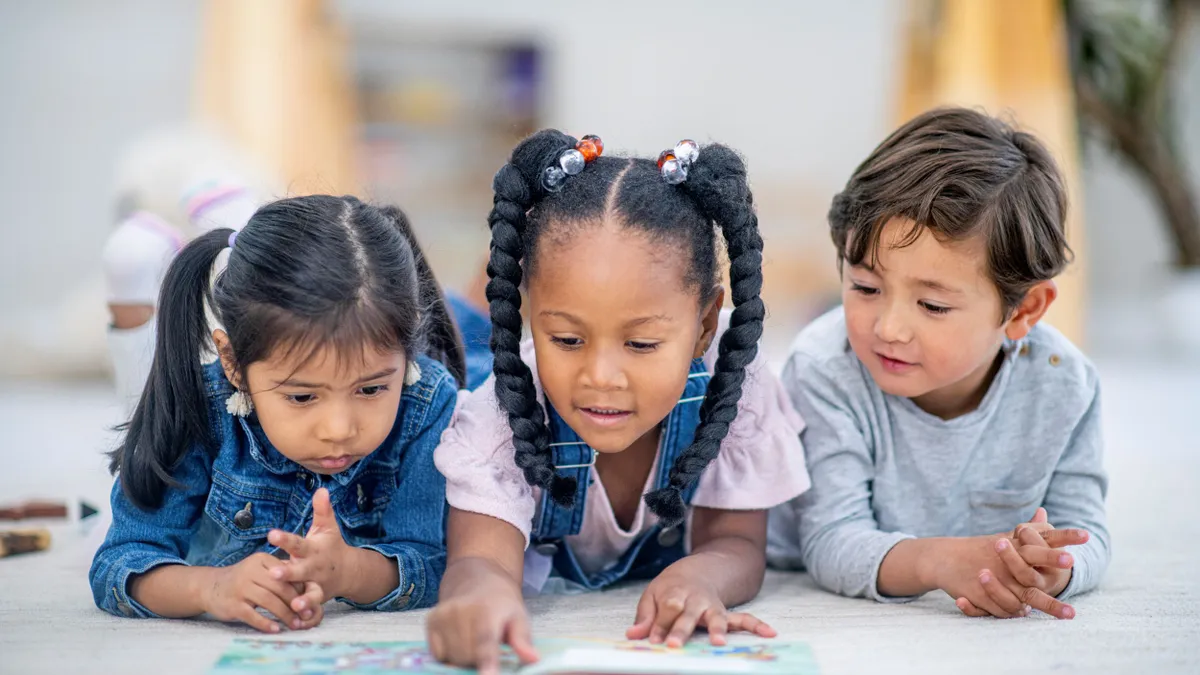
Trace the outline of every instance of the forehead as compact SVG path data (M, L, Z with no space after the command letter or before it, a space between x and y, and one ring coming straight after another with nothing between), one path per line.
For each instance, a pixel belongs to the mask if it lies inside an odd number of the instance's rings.
M292 379L321 383L329 383L355 380L363 376L394 368L403 360L403 353L397 350L381 349L373 345L364 345L351 348L339 348L333 345L320 346L304 345L281 345L277 346L267 358L255 364L263 375L279 380Z
M654 239L643 232L607 220L544 233L537 245L536 267L528 285L531 302L574 314L606 315L613 317L663 312L678 313L684 308L696 310L699 300L697 289L687 288L686 273L689 254L679 243Z
M892 219L881 230L876 247L869 251L861 263L879 274L938 280L954 280L959 286L974 285L981 282L990 285L987 270L986 240L979 234L959 240L941 239L930 230L905 219Z

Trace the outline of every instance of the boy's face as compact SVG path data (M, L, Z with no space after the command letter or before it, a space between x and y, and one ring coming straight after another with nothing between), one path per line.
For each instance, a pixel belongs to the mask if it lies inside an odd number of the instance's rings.
M895 219L887 223L880 238L878 256L872 268L869 253L859 265L843 265L843 299L849 343L882 391L911 399L924 410L947 420L975 409L989 386L1006 332L1014 337L1023 337L1027 330L1011 335L1009 321L1002 321L1001 295L987 274L985 244L981 237L944 243L923 228L912 245L897 247L914 226L909 220Z

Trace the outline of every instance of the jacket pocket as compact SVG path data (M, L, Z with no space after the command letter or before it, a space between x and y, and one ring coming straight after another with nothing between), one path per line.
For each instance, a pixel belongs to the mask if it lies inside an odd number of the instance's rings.
M206 515L221 528L230 541L246 543L265 541L268 532L272 529L283 528L286 522L289 493L277 489L255 485L236 480L218 471L214 471L212 485L205 508Z
M969 496L972 514L973 534L978 535L995 534L1012 530L1021 523L1028 522L1044 499L1046 487L1040 484L1029 487L1016 489L998 489L972 490Z

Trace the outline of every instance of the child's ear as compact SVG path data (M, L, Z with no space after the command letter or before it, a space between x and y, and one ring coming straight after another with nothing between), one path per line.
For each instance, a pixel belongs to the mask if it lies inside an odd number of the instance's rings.
M713 290L711 301L701 310L701 331L694 350L693 358L700 358L707 352L715 337L718 328L720 312L723 306L725 291L724 286L718 285Z
M1057 285L1051 280L1038 283L1029 290L1021 302L1013 311L1004 326L1006 336L1011 340L1019 340L1025 337L1042 318L1057 297Z
M228 335L222 329L217 329L213 331L212 338L225 375L229 381L236 388L243 389L239 376Z

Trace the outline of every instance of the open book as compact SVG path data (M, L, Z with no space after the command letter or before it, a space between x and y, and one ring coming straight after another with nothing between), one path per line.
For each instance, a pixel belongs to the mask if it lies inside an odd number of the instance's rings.
M644 642L553 638L535 641L542 660L522 667L513 654L505 652L502 672L515 675L686 675L762 674L817 675L818 671L809 648L805 644L770 641L739 642L723 647L715 647L696 640L679 650ZM471 672L442 665L430 656L423 642L320 642L252 639L236 639L210 672L214 675L241 675L347 673L461 674Z

